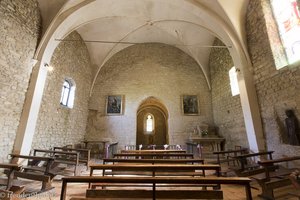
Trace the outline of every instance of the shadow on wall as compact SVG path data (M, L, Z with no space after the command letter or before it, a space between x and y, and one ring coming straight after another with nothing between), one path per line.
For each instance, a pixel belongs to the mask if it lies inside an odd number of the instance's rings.
M291 144L289 145L299 146L300 144L300 136L299 121L294 113L294 110L290 109L287 109L283 112L285 112L285 118L284 120L280 119L280 117L276 112L276 120L279 130L281 138L281 142L285 144Z

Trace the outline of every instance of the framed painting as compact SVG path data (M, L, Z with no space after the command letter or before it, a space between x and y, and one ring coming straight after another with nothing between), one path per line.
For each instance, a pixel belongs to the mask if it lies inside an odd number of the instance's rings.
M198 96L196 95L182 95L182 106L183 114L186 115L199 115L199 105Z
M106 114L109 115L122 115L123 113L123 99L124 99L123 95L108 95L106 99Z

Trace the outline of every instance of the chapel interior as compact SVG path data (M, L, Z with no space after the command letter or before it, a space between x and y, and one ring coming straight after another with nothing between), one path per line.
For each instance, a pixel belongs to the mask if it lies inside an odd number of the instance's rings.
M282 165L300 169L300 0L34 0L0 0L0 149L0 163L12 163L10 154L33 155L33 149L42 149L51 150L55 147L85 148L90 149L92 160L102 162L102 159L122 150L165 149L172 146L177 149L192 150L207 163L215 159L212 151L222 151L240 148L247 149L248 153L271 152L273 159L292 158L294 159ZM299 199L288 192L295 191L299 184L290 184L288 191L280 198L280 190L274 189L275 199ZM251 188L253 199L264 199L259 196L260 186L256 184L257 190ZM228 190L224 199L235 199L229 193L236 189L225 186ZM59 199L61 182L54 184L58 193L55 198ZM246 199L244 193L236 199ZM0 168L0 172L5 175L5 170Z

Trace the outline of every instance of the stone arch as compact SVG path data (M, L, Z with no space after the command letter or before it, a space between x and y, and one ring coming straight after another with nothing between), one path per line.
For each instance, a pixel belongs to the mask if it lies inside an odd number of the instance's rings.
M145 146L153 144L157 145L161 145L169 143L168 124L168 111L161 101L154 97L149 97L143 101L140 105L137 111L137 124L136 141L136 145L143 144L141 145ZM149 115L153 116L154 124L154 128L153 132L149 133L146 132L145 127L145 120L147 115Z

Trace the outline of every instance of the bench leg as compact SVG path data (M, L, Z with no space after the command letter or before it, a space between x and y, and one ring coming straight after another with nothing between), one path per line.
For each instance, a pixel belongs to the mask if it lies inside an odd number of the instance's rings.
M156 200L156 190L155 192L156 188L156 184L154 183L153 182L152 194L153 200Z
M250 184L249 182L246 186L245 184L246 199L248 200L252 200L252 197Z
M42 184L42 188L41 189L42 191L46 191L52 189L52 185L51 181L43 181Z
M262 192L260 195L257 195L265 199L270 200L275 200L274 196L273 189L271 189L267 187L263 184L261 184Z

